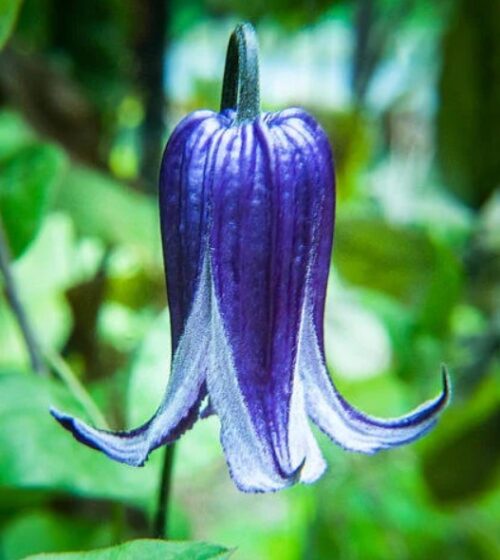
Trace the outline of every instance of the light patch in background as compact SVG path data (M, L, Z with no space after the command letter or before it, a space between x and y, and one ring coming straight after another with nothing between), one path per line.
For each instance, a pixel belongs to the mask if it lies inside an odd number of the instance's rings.
M58 348L63 344L70 332L72 320L70 310L64 295L65 290L73 285L75 278L73 263L75 244L75 235L72 223L68 216L60 213L52 213L45 219L41 230L22 257L13 263L12 271L20 291L20 297L35 331L43 347ZM25 344L21 337L17 323L7 305L1 305L0 318L0 361L8 364L22 366L27 364ZM44 273L40 274L41 269Z
M480 230L486 244L490 246L494 250L500 248L500 184L499 187L488 202L483 208L480 219Z
M444 229L463 234L469 234L473 223L473 213L455 198L441 188L435 182L433 174L433 151L427 146L415 145L406 153L395 153L394 147L390 156L379 164L365 177L367 189L376 200L388 221L397 224L405 224L421 223L433 231ZM428 141L431 133L430 129L423 133Z
M339 109L347 107L351 99L349 66L352 47L352 35L346 23L340 20L329 19L291 34L280 33L272 26L261 25L258 30L262 56L260 61L261 83L261 96L264 105L314 105ZM219 82L224 63L228 38L236 22L230 19L222 21L206 21L195 26L171 45L165 64L169 96L175 103L181 104L194 97L194 84L201 80ZM285 56L287 63L282 64ZM218 110L218 106L211 109Z
M98 333L100 338L122 352L127 353L133 351L142 339L151 322L151 315L150 311L146 309L139 313L132 310L128 307L119 303L107 301L101 307L98 318Z
M394 50L391 57L383 59L376 69L367 96L367 102L371 109L377 112L385 111L393 104L404 97L404 101L413 109L430 116L435 109L436 100L435 95L435 84L439 68L439 58L436 54L436 46L439 37L437 30L428 28L422 29L407 29L396 33L393 44Z
M15 261L12 268L17 285L22 286L22 297L29 300L43 297L47 294L65 290L71 286L74 281L73 262L73 253L76 237L71 219L64 213L54 213L47 216L39 233L22 257ZM40 270L44 270L44 275L40 274Z
M133 427L141 425L149 419L158 407L165 392L170 370L171 358L171 348L169 318L168 310L164 310L152 323L133 360L127 396L128 406L128 425Z
M332 273L329 281L325 315L325 346L327 361L336 374L352 380L358 380L373 377L384 373L389 369L392 359L392 352L390 339L385 327L376 315L362 306L354 292L343 285L336 275Z
M78 242L73 223L67 214L53 211L44 221L41 230L23 255L13 263L12 269L20 292L20 296L43 348L60 349L68 337L72 326L72 314L65 295L66 290L93 277L97 269L104 250L102 242L94 238L87 238ZM21 337L18 326L8 306L0 305L0 360L13 366L22 366L27 364L25 344Z

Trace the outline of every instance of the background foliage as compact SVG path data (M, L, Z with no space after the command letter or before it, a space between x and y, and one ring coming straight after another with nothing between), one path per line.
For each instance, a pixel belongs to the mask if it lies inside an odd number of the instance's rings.
M102 410L112 427L134 426L151 416L167 380L170 355L155 183L161 145L181 116L198 107L217 109L227 37L235 23L245 17L255 21L261 42L263 102L268 111L298 104L315 114L330 136L336 157L339 205L326 320L326 344L330 369L344 395L373 414L398 415L439 390L439 363L449 363L454 383L454 400L435 431L415 445L370 457L347 454L318 435L331 468L319 483L270 495L243 495L231 483L219 444L217 419L204 420L182 439L176 451L170 535L183 543L140 540L89 554L42 556L46 558L224 558L234 546L237 560L362 559L495 559L500 557L500 445L500 340L499 47L500 4L488 0L316 1L173 0L169 2L97 0L2 0L0 7L0 220L11 252L13 277L49 366L45 377L33 373L16 321L0 288L0 559L14 560L43 552L88 551L150 536L162 451L157 451L143 470L116 464L77 443L47 415L51 404L103 425Z

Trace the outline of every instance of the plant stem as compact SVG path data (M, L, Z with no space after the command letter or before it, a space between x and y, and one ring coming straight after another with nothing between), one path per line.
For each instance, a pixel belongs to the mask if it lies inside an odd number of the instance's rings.
M58 354L47 349L44 353L45 358L55 373L67 387L69 391L82 406L94 424L98 427L104 429L110 429L102 413L88 392L73 371L62 357Z
M233 108L236 112L236 124L257 118L260 113L260 97L259 74L258 43L255 31L251 24L245 23L237 26L231 36L228 45L223 82L221 101L221 111Z
M172 9L171 0L135 0L134 6L137 17L136 28L138 36L136 42L136 58L138 69L138 84L144 108L144 120L141 126L140 134L141 160L140 174L149 192L156 192L158 179L158 169L160 164L165 132L165 126L168 108L168 101L165 89L165 59L169 44L169 27Z
M40 349L40 347L20 299L11 270L11 261L7 238L4 230L3 223L0 215L0 269L4 279L5 292L7 300L16 319L23 337L26 346L33 371L40 375L46 375L47 372Z
M158 538L168 538L168 512L169 500L171 496L172 478L173 465L175 450L175 443L172 443L165 448L162 469L158 493L157 507L154 522L154 536Z

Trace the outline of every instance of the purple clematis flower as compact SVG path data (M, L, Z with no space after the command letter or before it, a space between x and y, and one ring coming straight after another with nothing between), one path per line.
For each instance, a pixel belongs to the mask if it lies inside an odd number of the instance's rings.
M230 41L224 83L221 112L197 111L187 116L174 131L165 150L160 178L160 210L173 343L173 357L170 379L163 402L154 416L143 427L127 432L108 432L91 427L79 420L53 410L52 415L80 441L116 460L136 467L144 464L152 450L175 440L201 416L216 413L221 424L221 440L232 477L239 488L245 491L274 491L299 482L313 482L324 472L325 462L311 430L310 420L344 449L370 453L411 442L431 429L449 399L448 378L444 371L442 394L403 417L384 420L365 415L346 402L333 385L326 367L323 340L323 317L334 225L334 176L331 150L325 133L314 119L300 108L261 114L259 109L256 38L250 25L238 26Z

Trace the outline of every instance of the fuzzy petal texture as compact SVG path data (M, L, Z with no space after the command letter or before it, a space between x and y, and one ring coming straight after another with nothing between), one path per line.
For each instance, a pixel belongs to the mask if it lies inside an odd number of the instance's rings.
M307 410L310 417L320 429L324 432L335 442L347 450L370 454L374 452L408 443L424 435L436 424L437 417L447 404L450 397L448 377L443 367L443 390L437 397L423 404L408 414L397 418L384 419L366 415L348 403L337 391L325 366L325 361L316 337L311 311L306 316L300 351L300 370L305 389Z
M207 329L200 330L200 325L208 325L210 318L210 308L205 305L202 297L197 297L185 327L185 332L178 344L173 359L171 374L164 399L155 415L141 427L127 432L113 432L94 428L77 419L51 408L51 414L80 441L88 446L101 451L114 460L134 466L143 466L150 452L160 446L175 440L194 424L198 416L201 403L206 395L205 379L206 365L206 357L209 350L209 333Z
M333 161L328 139L316 121L301 109L290 109L279 113L265 114L250 122L234 123L234 112L197 111L184 119L174 131L165 151L160 180L160 213L173 351L171 375L163 401L153 418L138 429L127 432L111 432L96 429L53 409L52 415L79 440L118 461L137 466L143 464L152 450L179 437L199 417L216 415L220 422L220 437L231 475L240 490L252 492L276 491L300 481L310 483L318 479L327 467L311 430L311 421L346 450L369 453L414 441L432 428L449 399L449 385L445 374L443 393L405 416L391 420L369 417L353 407L338 393L326 369L323 336L323 317L333 237L335 201Z
M325 465L311 431L305 409L302 383L295 367L300 325L313 233L315 198L311 193L321 180L314 163L302 149L300 132L292 130L298 119L290 120L290 130L283 132L280 127L285 116L274 119L267 117L240 127L234 127L229 113L210 117L195 126L202 131L219 118L219 130L211 135L209 145L202 142L203 133L193 128L188 131L203 148L197 157L197 148L185 142L184 149L165 160L162 184L173 187L161 191L165 206L163 224L165 255L168 275L171 269L179 270L173 255L186 240L179 238L179 230L186 239L188 230L181 221L187 219L198 232L195 240L186 247L196 247L189 256L187 249L179 259L200 262L200 241L205 239L205 229L198 224L208 224L209 232L206 264L202 266L199 295L211 312L211 347L207 364L207 386L211 402L203 415L217 414L221 422L221 439L232 476L241 489L249 491L277 490L301 480L312 481L322 475ZM188 169L204 169L202 180L191 182L185 173L181 180L175 173L189 157L194 159ZM330 174L323 177L323 189L331 191L331 156L329 148L324 155ZM177 302L171 290L186 283L169 281L169 296ZM200 194L205 193L205 203L201 212Z

